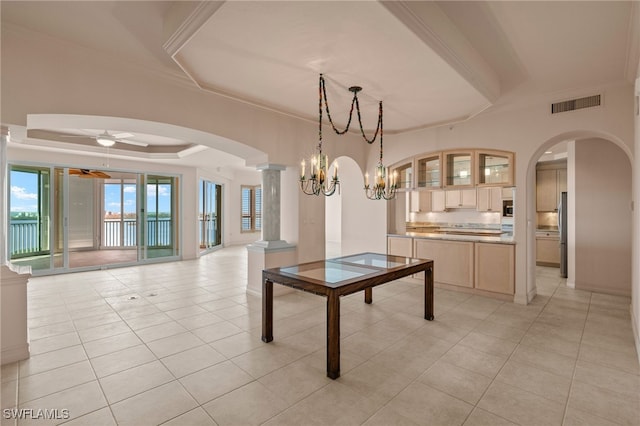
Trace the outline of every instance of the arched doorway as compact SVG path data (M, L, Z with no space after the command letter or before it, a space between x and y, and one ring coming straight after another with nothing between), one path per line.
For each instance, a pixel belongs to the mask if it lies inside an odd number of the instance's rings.
M339 165L340 187L340 193L326 198L325 209L325 227L326 257L332 257L369 251L386 252L386 201L371 201L366 198L363 188L364 184L364 175L360 167L352 158L344 156L336 159Z
M621 295L631 295L631 253L632 247L631 234L632 214L631 210L632 182L631 155L626 145L615 137L595 132L581 132L577 131L556 136L543 143L530 159L527 172L526 198L527 240L527 292L531 295L537 293L536 234L540 215L536 207L536 165L547 150L561 142L567 142L567 150L568 236L567 245L568 251L567 286L582 290Z

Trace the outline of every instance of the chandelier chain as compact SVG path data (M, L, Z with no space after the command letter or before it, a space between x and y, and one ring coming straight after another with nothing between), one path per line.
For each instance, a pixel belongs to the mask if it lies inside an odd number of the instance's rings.
M351 104L348 121L346 126L343 130L339 130L335 125L331 117L326 90L325 80L322 74L320 74L320 88L319 86L320 94L320 125L321 127L322 107L323 99L328 120L336 134L341 135L347 133L350 127L353 115L354 105L356 110L360 131L362 136L367 143L371 144L375 142L379 133L382 141L382 101L379 105L379 113L376 131L371 139L367 138L363 127L359 102L357 95L358 90L354 90L354 95ZM321 128L320 130L320 138L321 136Z

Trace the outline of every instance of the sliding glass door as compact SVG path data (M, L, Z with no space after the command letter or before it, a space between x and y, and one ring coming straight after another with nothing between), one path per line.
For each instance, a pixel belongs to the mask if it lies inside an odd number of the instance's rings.
M153 175L147 175L145 181L145 204L146 208L144 216L145 224L143 228L144 235L142 239L146 242L145 258L149 259L178 256L178 229L177 224L178 214L177 201L178 197L177 188L177 177Z
M8 252L10 262L17 265L30 266L35 275L53 272L65 272L69 270L84 270L116 264L123 265L159 259L172 260L180 258L180 239L179 178L175 176L121 172L117 171L19 165L10 165L9 174L10 182ZM219 191L215 186L208 188L207 203L207 223L208 247L220 242L218 215L220 202L209 201L209 197L215 200Z
M41 167L11 166L9 174L10 197L9 202L10 215L8 250L9 259L12 263L31 266L33 270L51 269L51 245L52 241L51 228L52 219L51 210L51 169Z
M206 180L201 180L199 192L199 245L201 251L206 251L219 246L222 244L222 186Z

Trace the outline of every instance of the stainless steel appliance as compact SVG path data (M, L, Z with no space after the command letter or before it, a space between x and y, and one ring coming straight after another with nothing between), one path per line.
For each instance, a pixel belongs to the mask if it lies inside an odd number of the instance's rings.
M512 217L513 215L513 200L503 200L503 217Z
M567 257L568 255L567 232L567 192L562 192L560 203L558 207L558 224L560 247L560 273L561 277L566 278L568 277L567 263L568 263Z

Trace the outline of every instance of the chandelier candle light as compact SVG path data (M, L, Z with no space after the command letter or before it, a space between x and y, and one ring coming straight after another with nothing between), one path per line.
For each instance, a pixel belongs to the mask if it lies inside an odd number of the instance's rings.
M377 127L373 138L369 139L365 136L357 94L363 89L358 86L353 86L348 89L353 95L348 121L345 130L338 130L335 126L331 117L327 97L324 77L320 73L319 82L319 140L317 153L311 157L311 169L307 179L305 159L301 163L301 170L300 185L303 192L308 195L319 195L332 196L339 188L340 184L338 176L338 164L334 160L333 167L333 175L329 181L328 172L329 160L327 155L322 153L322 125L323 103L330 123L334 131L339 135L345 134L349 130L355 105L361 134L365 141L370 144L374 143L380 132L380 161L378 165L375 185L371 188L368 182L368 172L365 176L365 193L368 199L384 199L389 200L395 197L397 185L397 173L389 179L386 178L386 170L382 162L383 156L382 146L383 128L382 101L379 102L379 114Z

